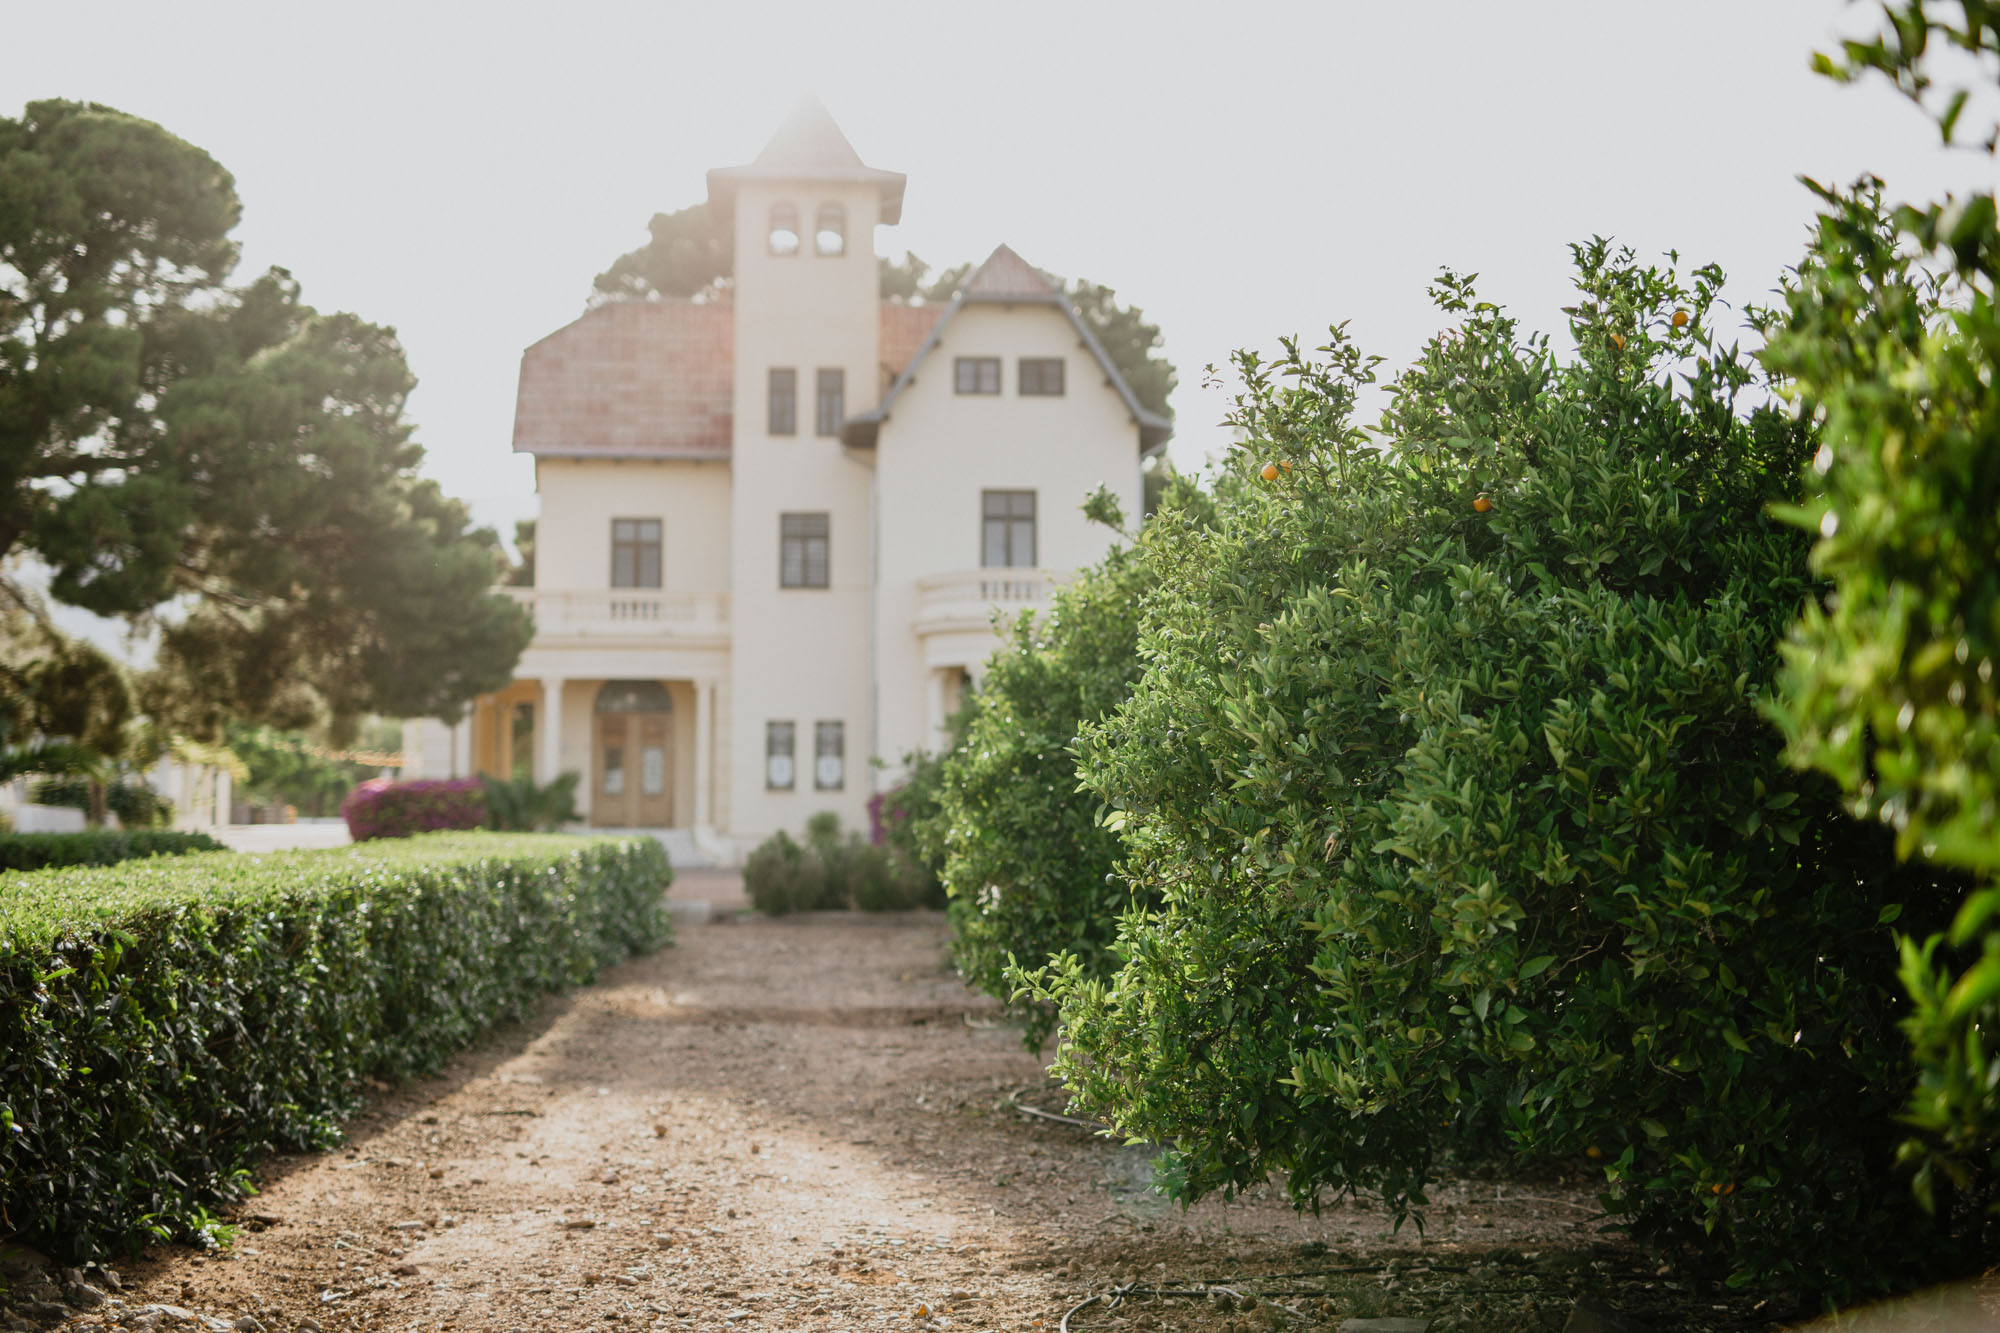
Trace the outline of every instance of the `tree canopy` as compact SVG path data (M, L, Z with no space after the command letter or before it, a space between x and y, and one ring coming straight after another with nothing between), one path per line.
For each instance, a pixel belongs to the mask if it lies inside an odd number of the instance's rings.
M364 712L454 717L474 694L503 684L532 630L524 612L491 590L503 566L497 540L470 525L465 507L416 474L422 456L403 411L414 382L395 332L348 314L322 314L303 302L297 282L281 268L231 286L239 205L231 176L207 153L148 122L97 104L45 100L0 123L0 555L31 555L47 566L52 597L101 614L156 621L161 631L159 666L145 690L148 711L187 732L213 737L231 715L291 726L325 722L342 731Z
M727 247L715 233L704 202L672 213L657 213L650 222L648 243L623 255L594 279L591 304L620 299L725 300L730 286L730 260ZM1146 321L1141 308L1120 303L1113 288L1084 279L1066 281L1051 274L1146 409L1170 417L1169 398L1178 381L1176 367L1164 356L1164 338L1158 325ZM948 302L974 266L965 262L934 272L928 263L907 250L901 260L878 257L879 291L883 300L913 303Z

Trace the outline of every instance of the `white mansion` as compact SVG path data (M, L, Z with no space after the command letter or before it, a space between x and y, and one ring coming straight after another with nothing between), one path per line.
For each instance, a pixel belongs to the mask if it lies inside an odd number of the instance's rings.
M704 855L730 861L774 829L798 830L815 811L836 810L845 827L866 829L869 795L892 782L900 755L933 745L959 691L996 645L992 614L1042 606L1053 583L1103 555L1113 537L1079 513L1085 494L1105 483L1135 520L1141 509L1141 460L1165 447L1170 424L1142 407L1060 291L1003 245L944 304L903 305L880 300L874 229L900 220L906 177L865 165L817 101L800 106L753 163L708 172L709 212L733 243L733 284L728 302L625 301L601 305L527 349L520 372L513 449L534 455L539 503L534 587L514 590L533 611L537 631L511 686L480 699L462 725L410 724L411 776L581 773L578 803L590 825L684 830Z

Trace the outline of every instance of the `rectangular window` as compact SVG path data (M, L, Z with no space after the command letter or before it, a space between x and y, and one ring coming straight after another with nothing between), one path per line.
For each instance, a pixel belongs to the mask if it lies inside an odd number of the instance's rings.
M1065 361L1061 358L1021 358L1018 365L1018 393L1022 396L1062 396L1065 391Z
M825 513L788 513L781 515L780 587L785 588L827 588L829 584L829 558L830 528L829 515Z
M789 368L771 368L768 379L768 433L772 435L796 435L796 370Z
M822 368L817 371L816 390L816 433L820 436L838 436L844 419L844 370Z
M844 723L840 721L820 721L816 724L815 747L815 789L823 791L841 790L844 784Z
M660 519L612 519L611 586L615 588L658 588L662 586L662 525Z
M766 785L769 790L792 790L795 783L794 749L795 743L795 723L788 721L769 721L766 730Z
M1033 567L1037 565L1035 516L1037 494L1033 491L1008 491L988 490L982 492L982 565L989 567Z
M955 359L955 393L960 394L1000 394L1000 359L996 357L960 357Z

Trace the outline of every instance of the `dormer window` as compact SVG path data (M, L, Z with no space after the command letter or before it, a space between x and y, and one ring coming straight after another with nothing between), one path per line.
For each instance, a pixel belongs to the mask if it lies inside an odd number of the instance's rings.
M840 203L827 203L819 206L816 217L815 238L816 253L823 257L842 256L845 252L845 209Z
M773 205L770 212L768 244L769 252L775 256L790 256L798 253L800 246L799 222L798 211L794 205L780 203Z

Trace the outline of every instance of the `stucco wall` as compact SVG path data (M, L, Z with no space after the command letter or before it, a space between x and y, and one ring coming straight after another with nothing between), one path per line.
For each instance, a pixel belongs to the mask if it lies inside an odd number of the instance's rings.
M1102 558L1116 536L1083 518L1079 505L1101 482L1117 494L1129 521L1137 521L1142 501L1138 427L1067 319L1054 308L1025 305L970 305L956 314L879 431L878 453L881 523L877 635L881 707L876 744L882 757L893 764L908 750L933 747L929 726L930 683L924 645L914 631L920 578L980 568L981 492L988 489L1033 490L1037 498L1038 567L1063 575ZM1066 389L1062 396L1020 396L1017 365L1021 357L1063 357ZM998 356L1002 363L1000 395L956 394L953 360L961 356ZM932 658L965 656L970 667L999 643L994 637L957 635L930 645Z
M611 521L615 518L662 519L662 591L719 595L729 589L730 469L724 462L545 458L536 463L540 511L536 533L536 587L548 589L594 590L611 586Z
M815 371L836 366L844 371L849 414L875 401L880 320L873 232L879 204L873 185L778 186L744 183L736 201L734 458L731 533L733 555L729 828L740 839L754 840L780 827L797 832L816 810L836 810L848 828L863 827L868 792L870 539L869 518L870 469L845 454L838 438L815 435ZM829 588L780 589L780 514L825 511L830 519ZM846 779L842 792L813 790L810 760L816 721L845 723ZM798 780L790 792L769 792L764 787L766 721L796 723ZM797 431L788 437L768 434L768 370L790 367L797 373ZM847 212L847 251L838 258L814 254L810 222L819 203L842 202ZM769 207L780 200L795 205L804 226L799 253L785 258L767 253Z

